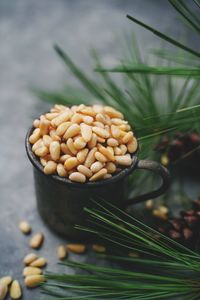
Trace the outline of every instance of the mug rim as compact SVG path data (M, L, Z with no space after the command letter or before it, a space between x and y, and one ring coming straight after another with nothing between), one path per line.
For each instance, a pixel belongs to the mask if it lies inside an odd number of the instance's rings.
M27 155L30 161L35 168L41 173L45 176L52 180L62 184L69 185L72 187L83 188L94 188L113 183L122 179L126 177L133 171L136 166L138 159L136 154L138 150L133 154L131 156L132 160L132 164L122 170L121 171L110 178L92 182L85 182L83 183L73 182L67 178L63 177L59 177L61 176L55 174L47 175L43 172L43 167L34 153L33 153L31 145L29 141L29 138L35 128L33 127L35 126L31 126L28 130L25 139L25 146Z

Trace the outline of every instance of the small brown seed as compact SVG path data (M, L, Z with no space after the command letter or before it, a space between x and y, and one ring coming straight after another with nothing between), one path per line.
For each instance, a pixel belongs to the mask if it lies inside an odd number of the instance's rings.
M97 252L98 253L105 253L106 251L106 250L105 246L97 244L93 244L92 247L93 251Z
M64 166L67 171L71 170L76 167L79 163L78 159L76 157L73 157L69 158L65 161Z
M78 172L74 172L70 174L69 179L72 181L83 183L87 180L86 179L85 175L81 174L83 173Z
M23 261L25 265L28 265L37 259L39 257L34 253L30 253L28 254L24 257Z
M119 156L115 156L116 162L117 164L125 166L128 166L132 164L132 160L130 155L128 153L127 155Z
M59 163L57 166L57 172L60 177L66 177L67 176L67 172L64 167L63 164Z
M13 299L17 299L21 298L22 294L21 288L19 282L16 280L14 280L11 285L10 290L10 297Z
M89 180L90 181L96 181L102 179L104 176L105 175L107 174L107 169L104 168L102 169L93 175Z
M57 254L59 259L62 260L66 258L68 253L67 250L66 246L62 245L60 245L57 249Z
M91 126L86 125L88 124L81 123L80 126L81 130L81 134L85 142L89 142L91 140L92 136L92 130Z
M31 228L30 224L26 221L21 221L19 224L19 228L21 231L21 232L25 234L29 234L31 232Z
M104 138L104 139L109 137L109 133L104 129L99 127L94 126L93 128L92 126L92 131L95 133L99 136L103 138Z
M85 253L86 249L86 246L83 244L68 244L67 247L67 249L71 252L78 254L80 254Z
M30 243L29 242L31 248L36 249L40 248L41 247L44 240L44 235L42 233L38 233L36 234L31 238Z
M63 137L65 140L66 140L75 136L80 132L80 126L77 124L72 124L66 131Z
M47 260L45 258L41 257L40 257L34 261L29 265L32 267L36 267L40 268L45 266L47 264Z
M12 281L12 277L10 276L4 276L6 277L2 277L0 280L0 284L8 286L10 285ZM1 296L0 298L1 300Z
M45 277L42 275L29 275L31 276L27 276L24 281L25 285L30 288L37 287L41 283L45 281Z
M96 173L103 168L103 164L101 162L97 161L93 163L90 167L91 171L94 173Z
M0 300L4 300L6 297L8 290L8 286L2 283L0 283Z
M85 160L89 151L86 147L85 149L83 149L77 153L77 158L80 163L84 163Z
M42 270L40 268L34 267L25 267L23 271L23 276L37 275L42 274Z
M107 161L107 158L101 153L97 151L96 153L95 151L95 158L99 161L103 163Z
M45 174L48 175L52 174L56 172L57 164L53 161L48 161L44 168L44 170L43 168Z
M85 166L83 165L79 165L77 168L78 171L83 174L87 177L91 177L93 175L91 170Z

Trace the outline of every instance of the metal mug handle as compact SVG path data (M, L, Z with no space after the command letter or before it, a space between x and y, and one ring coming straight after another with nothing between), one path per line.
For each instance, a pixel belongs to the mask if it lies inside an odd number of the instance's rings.
M126 201L126 205L130 205L145 201L149 199L155 198L159 196L165 192L168 188L170 184L170 176L168 170L163 166L159 163L154 161L148 160L138 160L135 169L142 169L151 171L157 174L162 178L162 182L161 186L157 189L151 192L146 193L129 199Z

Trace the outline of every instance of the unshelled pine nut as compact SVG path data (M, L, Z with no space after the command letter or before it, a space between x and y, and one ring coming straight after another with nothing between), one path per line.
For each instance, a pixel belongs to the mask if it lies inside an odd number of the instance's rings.
M30 134L29 141L32 145L33 144L39 139L41 135L40 128L36 128L33 132L31 136Z
M113 137L113 138L118 139L120 136L120 130L117 126L113 125L111 125L111 133Z
M67 249L71 252L78 254L80 254L85 253L86 249L86 246L83 244L68 244L67 247Z
M56 133L58 136L62 136L66 131L72 124L72 122L66 122L62 123L58 126L56 130Z
M46 165L43 170L45 171L43 172L47 175L49 175L55 173L57 166L57 164L53 161L48 161Z
M95 151L95 158L99 161L103 163L107 161L107 158L101 153L97 151L96 153Z
M131 165L132 161L131 157L128 153L127 155L119 156L115 156L116 162L117 164L127 166Z
M6 298L8 290L8 286L2 283L0 283L0 300L4 300Z
M37 286L41 283L45 281L45 277L42 275L29 275L31 276L27 276L24 280L25 285L30 288L36 287Z
M80 126L81 130L81 134L83 138L85 141L85 142L89 142L91 140L92 136L92 130L91 126L87 125L88 124L81 123Z
M90 177L89 181L95 181L100 179L104 177L104 175L108 174L107 173L107 169L105 168L102 169L96 173L91 177Z
M105 147L99 144L98 147L99 152L101 153L109 159L109 160L114 161L115 161L115 158L113 154Z
M49 149L52 160L57 161L60 157L60 143L58 141L55 141L51 142Z
M111 174L115 172L116 170L116 165L115 164L111 162L107 162L106 164L106 168L109 174L110 173Z
M43 267L47 264L47 260L45 258L41 257L38 258L29 265L32 267L39 267L39 268Z
M129 131L131 132L126 133L122 139L122 142L125 143L125 144L130 142L133 138L133 132Z
M73 139L71 138L70 137L67 141L67 146L71 153L75 155L76 155L78 151L74 146Z
M87 177L91 177L93 175L91 170L85 166L83 165L79 165L77 168L78 171L83 174Z
M22 293L20 285L18 281L16 280L14 280L11 285L10 290L10 297L13 299L19 299L22 295Z
M2 284L8 286L10 285L12 281L12 277L10 276L5 276L0 279L0 284Z
M93 244L92 247L93 251L97 252L98 253L105 253L106 251L106 250L105 246L96 244Z
M59 247L58 245L57 251L57 255L60 260L62 260L66 258L68 253L66 246L62 245L60 245Z
M117 144L119 144L117 140L113 138L109 138L107 141L108 146L115 147L119 145Z
M75 136L80 132L80 126L77 124L72 124L66 131L63 137L65 140L66 140Z
M68 171L76 167L79 163L78 159L76 157L73 157L69 158L65 161L64 166L67 171Z
M79 172L74 172L70 174L69 179L72 181L83 183L86 181L86 176L83 174Z
M38 233L36 234L31 238L30 243L30 247L34 249L36 249L40 248L42 244L44 239L44 235L42 233Z
M97 149L95 146L94 148L90 150L85 161L84 165L89 168L90 168L90 167L95 160L95 153L97 150Z
M64 164L59 163L57 166L57 172L60 177L66 177L67 176L67 172L63 165Z
M77 150L81 150L82 149L86 146L86 142L85 141L83 138L84 137L80 137L76 138L74 142L74 146Z
M30 224L26 221L21 221L19 224L19 228L21 231L21 232L25 234L29 234L31 232L31 228Z
M83 149L77 153L77 158L80 163L84 163L85 160L88 154L89 150L87 149Z
M138 144L136 138L133 138L133 140L127 144L127 148L130 153L132 153L136 152L137 148L138 148Z
M101 162L97 161L98 162L94 162L90 167L91 171L94 173L96 173L103 168L103 164Z
M23 271L23 276L36 275L42 274L42 270L40 268L34 267L25 267Z
M24 257L23 261L25 265L28 265L37 259L39 257L34 253L30 253L28 254Z
M92 126L92 131L98 135L99 136L103 138L108 138L109 137L109 133L104 129L99 127L94 126L93 128Z

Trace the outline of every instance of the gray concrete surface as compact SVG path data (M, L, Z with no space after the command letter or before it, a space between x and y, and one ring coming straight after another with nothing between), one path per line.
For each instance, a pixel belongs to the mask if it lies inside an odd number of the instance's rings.
M89 62L88 50L92 45L96 47L105 61L109 63L113 61L118 49L118 38L124 30L130 32L134 30L145 49L155 44L155 40L152 35L132 23L125 18L126 13L132 14L137 17L146 21L154 26L159 25L160 29L164 30L175 24L175 34L180 35L179 24L176 20L174 11L165 0L160 1L146 0L112 0L108 1L104 0L77 0L73 1L67 0L0 0L0 7L0 131L0 202L1 206L0 213L0 276L11 275L23 284L21 273L23 268L22 261L23 256L30 251L28 244L30 237L23 236L16 227L21 219L29 220L33 228L33 232L42 231L45 235L44 245L38 253L45 256L49 262L48 270L57 270L56 247L63 241L48 230L38 215L36 208L32 172L32 168L26 156L24 148L24 139L26 131L34 118L50 106L37 100L29 91L28 86L52 87L56 88L62 86L63 82L71 79L71 75L67 73L52 49L53 42L57 42L79 63L87 69ZM30 291L24 290L24 299L38 299L38 290ZM82 260L93 259L85 256L76 258Z

